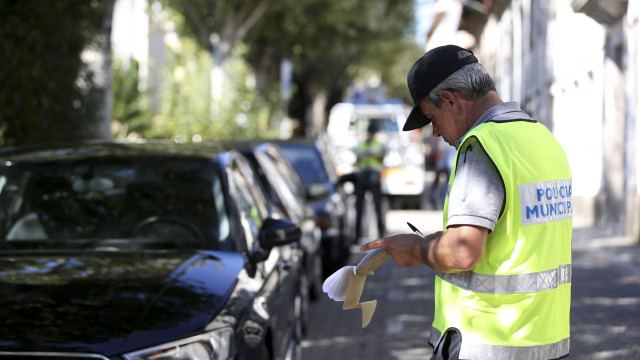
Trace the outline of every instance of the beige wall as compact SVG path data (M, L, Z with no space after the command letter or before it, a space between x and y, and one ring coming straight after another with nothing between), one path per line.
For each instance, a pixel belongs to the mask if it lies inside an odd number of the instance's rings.
M636 124L640 100L638 77L640 40L638 25L640 6L637 2L630 2L627 16L617 24L603 25L584 14L573 12L570 0L541 1L529 0L512 0L501 16L490 15L475 50L495 78L497 88L504 100L519 101L524 109L550 128L563 146L572 166L576 216L575 221L576 226L588 226L598 222L625 223L628 234L638 237L640 157L636 155L636 141L640 136L640 130ZM616 61L616 45L622 46L623 65Z

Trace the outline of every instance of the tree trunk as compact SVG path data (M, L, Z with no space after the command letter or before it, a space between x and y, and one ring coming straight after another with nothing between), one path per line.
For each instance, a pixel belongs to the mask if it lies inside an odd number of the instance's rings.
M103 139L111 139L111 127L113 107L113 96L111 88L112 81L111 60L111 33L115 0L108 0L104 2L104 10L100 26L100 32L98 35L97 47L96 52L98 56L95 60L96 78L97 91L103 91L103 102L95 132L92 137Z
M307 127L307 136L311 137L315 137L319 134L325 131L326 106L327 102L327 97L324 91L315 92L312 98L311 109L311 117L310 122L311 126Z

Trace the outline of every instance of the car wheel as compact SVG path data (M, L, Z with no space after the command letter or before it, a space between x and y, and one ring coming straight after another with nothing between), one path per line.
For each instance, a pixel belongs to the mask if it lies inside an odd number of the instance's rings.
M340 258L343 263L342 265L346 264L349 259L351 255L351 246L357 244L357 240L355 234L356 233L351 234L351 229L347 226L346 219L343 218L340 223L340 237L341 247Z
M312 257L311 261L313 261L312 269L312 274L313 278L310 281L309 287L310 299L314 301L319 299L322 293L323 275L323 267L321 255L317 254Z
M298 292L295 298L294 306L295 318L296 324L295 322L294 330L296 339L301 340L306 334L308 326L310 301L309 290L309 283L306 274L302 273L300 276Z
M323 259L323 277L327 278L344 265L344 262L341 255L336 257Z
M301 341L295 341L295 342L291 344L285 355L284 360L302 360L302 348L300 342Z
M260 360L271 360L271 357L269 348L267 344L263 342L261 347Z
M298 342L295 347L294 352L292 358L294 360L302 360L302 347L300 343Z

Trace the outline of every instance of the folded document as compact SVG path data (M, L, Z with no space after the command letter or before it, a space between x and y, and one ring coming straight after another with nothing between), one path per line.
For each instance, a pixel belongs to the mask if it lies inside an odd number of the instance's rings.
M343 309L349 309L362 308L363 315L362 324L363 329L368 325L375 311L377 301L375 300L360 303L360 298L363 290L366 277L374 274L374 271L386 261L390 256L383 247L369 253L355 266L344 266L326 279L323 285L323 291L332 299L336 301L344 301Z

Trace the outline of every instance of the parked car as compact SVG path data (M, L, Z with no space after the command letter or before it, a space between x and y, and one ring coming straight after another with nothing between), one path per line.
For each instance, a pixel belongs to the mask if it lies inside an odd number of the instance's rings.
M304 138L294 138L277 142L300 176L305 186L308 198L313 205L316 215L317 222L322 231L322 241L325 254L323 258L323 267L325 276L331 275L334 271L345 265L350 255L350 247L356 242L355 235L355 199L345 188L345 184L339 184L334 164L325 142L318 138L314 139Z
M298 174L282 151L277 145L264 140L256 140L234 141L228 140L208 143L215 148L235 149L244 154L254 167L269 199L273 205L282 211L286 217L300 226L302 233L300 243L302 250L302 272L299 277L302 303L295 305L300 307L302 321L300 330L304 333L308 324L309 304L311 300L317 300L322 293L323 276L322 263L323 250L321 240L321 231L315 220L315 213L313 208L306 198L306 191L303 183Z
M299 295L296 277L301 229L270 206L259 180L247 159L237 151L212 152L209 147L163 142L120 143L116 142L87 142L71 145L0 149L0 322L0 356L39 359L293 359L301 356L299 341L294 330L297 319L293 304Z

